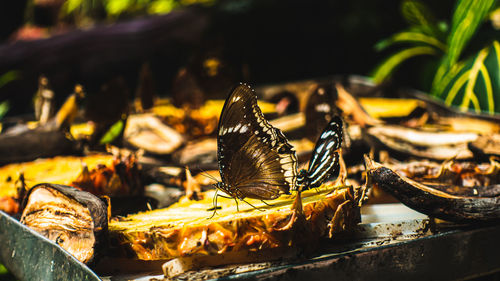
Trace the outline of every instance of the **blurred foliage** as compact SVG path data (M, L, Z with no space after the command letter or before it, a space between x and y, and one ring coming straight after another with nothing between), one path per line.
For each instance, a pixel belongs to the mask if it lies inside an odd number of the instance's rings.
M463 60L464 52L469 47L470 39L477 35L480 28L486 20L490 19L494 22L497 4L497 0L457 0L450 25L443 21L438 21L432 12L424 3L417 0L403 0L400 11L410 26L409 28L377 43L374 49L381 51L395 45L403 44L407 47L397 51L384 60L375 70L372 76L375 83L380 83L388 79L395 70L404 62L411 58L424 55L431 56L437 60L434 71L433 82L429 90L432 95L442 99L449 105L456 105L462 110L473 109L477 112L483 111L491 113L500 112L499 61L497 40L483 49L474 51L472 57ZM490 33L489 43L499 37L494 33Z
M446 34L448 27L446 23L437 21L434 15L424 3L417 0L404 0L401 6L401 12L410 27L388 38L380 41L375 46L376 51L381 51L398 44L404 44L408 46L388 57L377 67L372 75L373 79L376 83L380 83L387 79L402 63L411 58L423 55L431 55L435 57L439 57L446 53L448 48L445 42Z
M500 45L498 41L494 41L491 45L483 49L476 55L463 62L458 63L455 68L447 73L438 84L444 89L439 92L447 105L453 105L457 106L463 110L471 109L477 112L484 111L491 113L500 112Z
M436 73L433 84L433 90L434 94L440 94L435 91L437 86L445 73L449 71L456 66L462 52L471 38L476 32L494 6L496 1L497 0L459 0L453 14L451 29L447 41L448 49L444 56Z
M100 140L99 143L101 145L107 144L112 142L118 137L119 137L124 128L124 122L123 120L119 120L109 128L109 129L103 136Z
M132 17L150 14L151 15L166 14L177 8L195 4L212 5L216 0L67 0L64 4L61 10L61 18L73 18L75 24L80 26L88 24L92 22L100 20L99 16L101 15L105 18L111 20L115 20L121 17Z
M2 87L8 83L12 81L17 79L20 75L18 71L9 71L0 76L0 87ZM0 102L0 120L4 117L9 110L10 108L10 104L8 100L7 100Z
M4 116L5 116L8 111L10 107L9 101L4 101L0 103L0 119L1 121Z
M1 263L0 266L0 275L3 275L7 273L8 272L6 268Z
M17 280L7 269L4 265L0 264L0 281L13 281Z
M20 74L18 71L9 71L0 76L0 87L2 87L8 83L19 78Z

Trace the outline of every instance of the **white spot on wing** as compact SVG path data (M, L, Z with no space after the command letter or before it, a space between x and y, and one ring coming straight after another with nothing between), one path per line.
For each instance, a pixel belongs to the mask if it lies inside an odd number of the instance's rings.
M336 143L334 142L330 142L327 146L327 150L328 150Z
M331 111L330 105L329 105L325 103L320 103L322 104L319 104L315 106L315 110L318 112L323 112L327 113Z

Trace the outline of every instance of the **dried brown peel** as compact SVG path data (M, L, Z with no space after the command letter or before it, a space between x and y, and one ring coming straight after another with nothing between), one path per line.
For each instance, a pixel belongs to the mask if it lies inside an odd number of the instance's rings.
M107 232L108 215L108 209L105 203L98 198L87 192L81 191L75 188L67 186L48 184L41 184L32 188L29 192L25 201L21 222L51 240L65 249L82 262L86 263L91 262L94 258L99 245L103 240Z
M391 166L392 169L399 174L412 179L420 183L439 190L455 195L489 197L500 192L500 162L492 156L489 163L464 162L462 161L448 160L441 164L427 161L415 161L407 163L403 163Z
M293 247L305 244L312 247L319 237L334 236L335 231L349 228L360 221L359 208L352 187L338 189L330 186L303 192L302 197L303 214L296 208L291 207L296 198L292 196L284 196L270 202L271 207L258 200L248 199L248 202L259 209L256 209L243 202L239 203L239 212L233 199L217 198L219 208L213 218L209 219L213 213L213 201L214 191L209 191L204 194L204 199L200 201L190 201L185 198L168 208L146 212L111 221L110 226L111 235L127 252L132 251L137 258L145 260L166 260L181 257L211 255L242 251L258 251L268 249Z
M496 221L500 220L500 195L496 194L491 194L491 196L477 196L455 195L439 190L406 177L396 172L391 169L373 161L367 157L365 158L368 176L372 182L397 198L404 204L413 209L427 215L445 220L457 222L473 222ZM491 187L496 189L496 186Z
M366 130L363 137L371 144L379 149L386 150L400 154L421 158L440 160L444 160L452 158L461 159L470 158L474 155L467 148L467 143L478 139L478 134L470 132L467 133L432 131L420 129L416 129L393 125L382 125L372 127Z
M124 137L127 142L137 148L141 148L148 152L156 154L167 154L171 153L181 146L184 142L184 138L178 132L166 125L158 118L150 114L138 114L129 116L124 133Z
M364 127L371 126L383 123L383 122L371 116L367 113L359 102L349 93L345 89L341 84L337 84L338 98L336 102L337 107L341 109L344 115L344 116L348 116L357 124L364 128Z
M479 136L474 142L469 143L469 149L475 154L482 156L486 155L491 156L496 156L500 157L500 134L496 134L486 135Z

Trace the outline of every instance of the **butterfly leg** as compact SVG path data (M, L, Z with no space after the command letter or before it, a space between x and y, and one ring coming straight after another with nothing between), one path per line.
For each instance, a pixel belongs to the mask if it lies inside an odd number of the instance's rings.
M213 200L213 207L208 209L207 210L207 211L211 211L213 208L213 215L206 219L210 219L214 217L216 213L217 208L218 209L221 209L221 207L218 207L217 204L217 197L221 195L218 194L218 190L216 190Z
M251 204L249 202L242 199L241 200L249 205L255 209L259 210L260 211L266 211L263 209L258 208Z
M261 202L268 206L270 206L271 207L275 205L273 205L268 203L263 200L261 200Z
M237 198L233 198L235 201L237 209L237 212L239 212L239 204Z

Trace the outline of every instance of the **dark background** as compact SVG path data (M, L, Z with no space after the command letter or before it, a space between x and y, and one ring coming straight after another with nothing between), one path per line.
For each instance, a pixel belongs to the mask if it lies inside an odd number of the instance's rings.
M374 43L408 26L400 13L400 1L389 0L383 1L358 0L348 1L293 1L275 0L219 1L215 7L196 8L197 12L207 15L208 20L202 28L202 34L192 42L175 47L150 49L144 47L150 43L137 40L132 47L133 55L110 59L108 55L96 51L74 56L63 54L72 50L43 53L44 58L25 59L28 55L9 61L10 54L21 49L37 48L37 42L12 42L8 39L22 25L26 3L20 1L10 1L10 7L1 8L0 49L0 74L10 70L18 70L21 74L20 78L0 89L0 101L7 99L12 103L9 115L23 114L32 111L30 100L36 91L38 76L43 73L48 76L59 103L70 93L75 83L82 83L90 96L95 94L103 83L116 76L123 76L130 90L127 95L131 97L136 86L140 65L146 61L150 62L157 92L162 95L169 95L174 76L181 67L192 62L196 54L214 52L226 59L236 72L241 72L241 66L245 68L245 80L254 84L281 82L340 74L353 74L368 75L390 51L378 53L373 49ZM396 84L419 89L423 77L415 77L416 68L426 67L426 57L408 61L394 78ZM425 1L438 18L449 21L455 1ZM35 17L36 23L41 26L51 25L47 16L40 12ZM97 41L90 40L75 48L91 48L99 45ZM53 40L78 31L69 31L65 34L42 40ZM137 18L123 18L119 22L137 21ZM120 41L115 41L113 47L120 51ZM93 28L109 27L109 23L104 23ZM189 28L181 32L189 33Z

